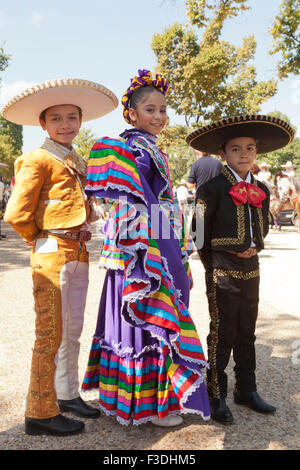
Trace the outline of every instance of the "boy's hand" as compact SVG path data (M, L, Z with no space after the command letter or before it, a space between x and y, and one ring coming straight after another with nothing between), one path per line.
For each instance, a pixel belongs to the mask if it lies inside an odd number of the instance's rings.
M101 211L97 204L97 201L95 197L93 196L89 198L89 202L91 211L87 221L89 222L87 223L92 223L98 220L101 216Z
M24 241L28 248L32 248L30 249L34 248L35 245L35 241L30 242L24 239Z
M248 249L243 252L238 252L237 255L238 257L243 258L250 258L257 254L257 251L255 247L249 247Z

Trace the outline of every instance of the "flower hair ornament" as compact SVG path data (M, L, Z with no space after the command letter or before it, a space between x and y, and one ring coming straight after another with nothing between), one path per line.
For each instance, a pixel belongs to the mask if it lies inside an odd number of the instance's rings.
M129 87L124 94L122 98L123 112L123 116L126 122L130 124L129 113L129 102L131 94L138 88L147 86L152 85L165 95L166 95L169 88L169 84L166 79L159 74L156 74L154 80L150 70L142 70L138 69L138 75L131 79L131 83Z

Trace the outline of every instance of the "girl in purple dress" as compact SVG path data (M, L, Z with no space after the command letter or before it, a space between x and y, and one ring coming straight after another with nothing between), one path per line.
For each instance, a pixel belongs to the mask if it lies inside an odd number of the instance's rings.
M97 141L91 150L87 175L86 194L111 200L110 216L105 227L105 239L100 257L100 265L106 268L107 272L101 296L97 323L82 389L99 388L99 405L107 415L114 415L121 424L127 425L132 421L136 425L149 421L160 426L174 426L182 423L181 413L197 413L207 421L211 415L202 371L207 365L196 329L188 311L189 293L192 283L188 261L188 238L185 234L183 220L174 202L166 157L156 146L156 139L166 122L166 94L169 86L165 79L157 74L154 79L148 70L139 70L122 99L125 120L134 127L121 133L122 140L103 138Z

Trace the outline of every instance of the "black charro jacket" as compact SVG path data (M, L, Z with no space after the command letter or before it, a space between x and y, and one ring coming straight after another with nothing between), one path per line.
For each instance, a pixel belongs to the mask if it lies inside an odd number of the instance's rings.
M255 179L251 175L251 183L257 185L265 192L267 196L262 202L262 209L252 206L247 203L238 205L235 204L229 192L232 186L237 183L236 179L228 167L224 166L220 174L204 184L197 189L196 198L196 209L192 223L192 235L200 257L204 265L205 269L209 270L212 251L227 251L242 252L249 248L251 244L249 206L251 210L251 214L253 234L253 240L258 251L264 248L264 239L268 232L269 226L268 218L270 195L268 188L262 183ZM204 224L203 231L200 227Z

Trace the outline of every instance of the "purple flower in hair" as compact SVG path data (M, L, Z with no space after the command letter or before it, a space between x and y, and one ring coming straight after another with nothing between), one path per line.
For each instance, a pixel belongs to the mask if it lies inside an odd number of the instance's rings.
M123 115L126 121L130 123L128 116L129 100L129 96L138 88L147 86L152 85L155 87L165 95L168 92L169 84L166 79L157 73L154 80L150 71L146 69L138 69L138 76L133 77L130 81L130 86L124 94L122 98L123 111Z
M157 88L158 88L165 96L167 92L169 87L169 82L163 77L160 74L156 74L156 77L154 81L153 79L153 85Z
M150 73L150 77L151 75L150 71L146 69L139 69L138 72L139 75L142 76L148 75Z

